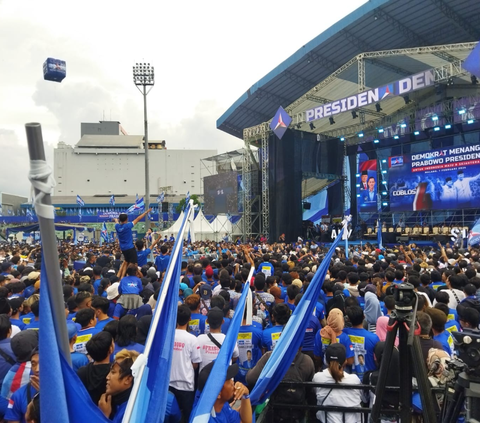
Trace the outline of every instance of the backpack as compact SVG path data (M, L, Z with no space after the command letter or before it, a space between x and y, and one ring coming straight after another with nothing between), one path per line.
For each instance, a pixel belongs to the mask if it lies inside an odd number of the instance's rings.
M288 404L306 404L306 390L304 386L279 385L276 389L272 396L275 403ZM299 370L300 365L304 358L302 354L298 354L281 382L305 382ZM300 409L282 409L281 413L282 417L282 420L296 420L301 419L304 415L304 410Z

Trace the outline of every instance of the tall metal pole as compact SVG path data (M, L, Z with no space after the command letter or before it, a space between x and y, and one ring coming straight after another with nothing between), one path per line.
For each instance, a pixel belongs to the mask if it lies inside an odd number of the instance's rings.
M144 83L143 88L144 110L144 137L145 159L145 197L144 201L145 205L145 210L149 210L150 200L149 177L149 155L148 132L147 105L147 95L146 86ZM148 214L145 218L145 233L147 233L150 228L150 222Z
M65 313L62 283L60 275L59 261L55 231L54 219L53 212L51 218L42 216L43 212L37 209L37 215L40 228L42 243L42 252L44 260L45 269L41 269L48 275L48 287L51 300L52 313L56 332L59 337L59 347L68 363L71 364L71 359ZM41 128L40 123L27 123L25 126L30 160L46 161L46 159ZM52 206L51 193L45 193L40 204L47 206ZM38 180L42 183L47 183L50 175L47 175ZM34 186L35 197L40 193L39 189Z

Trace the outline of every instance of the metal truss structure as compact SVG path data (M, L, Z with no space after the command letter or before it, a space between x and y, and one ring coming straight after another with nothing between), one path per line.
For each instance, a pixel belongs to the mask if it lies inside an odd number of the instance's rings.
M343 65L334 70L335 64L323 61L323 65L329 65L332 69L332 73L326 78L289 105L285 109L292 117L291 126L298 129L306 130L305 105L313 101L322 104L331 103L332 99L325 98L319 95L321 90L336 80L341 74L352 66L357 66L358 80L357 91L362 92L366 90L366 62L404 76L411 75L409 71L383 61L380 59L394 56L431 54L447 61L444 65L434 68L436 84L446 83L450 78L462 76L468 73L462 68L463 61L454 56L454 52L472 50L477 42L463 43L366 52L356 56ZM244 195L244 234L246 238L254 237L260 233L269 234L269 212L268 149L271 118L260 124L243 130L243 137L246 150L251 152L250 147L252 141L261 146L261 157L259 157L262 189L261 196L254 195L252 191L252 154L245 153L243 167ZM359 108L358 113L360 118L358 123L331 130L321 132L317 134L319 141L343 137L347 143L358 144L359 140L356 136L360 131L367 135L369 131L374 132L377 127L386 126L390 123L395 123L414 112L419 103L432 95L432 90L427 90L417 97L415 101L399 109L394 113L389 115L364 108ZM391 16L378 16L387 20L397 29L410 38L414 37L418 44L425 44L422 39L403 26ZM445 100L445 112L452 117L445 116L447 121L451 123L454 114L447 111L453 111L453 100ZM350 36L353 44L361 44L361 48L365 51L371 50L370 46ZM299 82L306 87L312 87L311 82L303 79ZM344 187L344 199L350 195ZM366 121L366 115L373 116L373 120ZM259 210L254 210L254 204L258 201ZM302 78L292 74L288 77L295 79ZM261 225L253 224L260 217ZM264 96L270 95L266 91L258 94ZM442 0L431 0L436 3L443 4ZM414 119L410 119L411 125L414 125ZM308 59L317 61L313 56ZM283 104L285 99L278 98ZM448 9L443 13L450 13ZM348 33L344 34L349 37Z

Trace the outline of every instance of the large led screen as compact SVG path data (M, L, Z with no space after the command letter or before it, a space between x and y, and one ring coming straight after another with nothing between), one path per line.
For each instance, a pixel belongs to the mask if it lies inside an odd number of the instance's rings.
M389 157L389 183L390 207L391 211L407 211L474 208L480 207L480 145L465 145L461 146L454 146L436 150L399 156Z
M358 212L374 212L378 210L377 203L377 191L378 187L377 180L377 161L375 160L359 161L359 175L357 178L357 196Z
M204 213L209 215L224 214L238 214L239 210L238 199L238 172L227 172L203 178L204 180Z

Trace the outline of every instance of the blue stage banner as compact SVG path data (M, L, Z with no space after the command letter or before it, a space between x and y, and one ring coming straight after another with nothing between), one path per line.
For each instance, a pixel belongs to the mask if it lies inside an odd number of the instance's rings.
M480 145L465 145L461 146L454 146L436 150L399 156L389 157L389 175L390 207L391 211L408 211L454 209L480 207Z
M377 161L375 160L359 161L359 170L357 180L357 203L359 212L375 212L378 210L377 201L377 191L378 187L377 180Z

